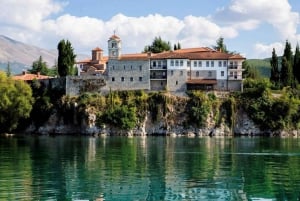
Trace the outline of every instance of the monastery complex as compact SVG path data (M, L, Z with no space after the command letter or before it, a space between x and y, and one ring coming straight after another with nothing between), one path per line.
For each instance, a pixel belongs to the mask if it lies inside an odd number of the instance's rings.
M211 90L234 91L242 91L242 62L246 59L238 54L231 54L219 51L206 47L181 49L172 51L167 51L155 54L151 53L129 54L122 54L122 43L121 38L114 34L108 39L108 56L103 56L103 50L99 48L92 49L92 58L90 59L77 62L77 66L80 72L80 77L91 76L99 76L104 78L107 86L112 90L148 90L152 91L167 90L171 92L183 92L187 90Z

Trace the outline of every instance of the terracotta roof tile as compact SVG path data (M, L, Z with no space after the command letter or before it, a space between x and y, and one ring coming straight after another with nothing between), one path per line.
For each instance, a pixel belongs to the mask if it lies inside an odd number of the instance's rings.
M94 51L103 51L101 48L97 47L92 50Z
M125 54L121 55L120 60L148 60L149 58L147 53L138 53L136 54Z
M38 80L43 79L49 79L50 77L48 76L36 74L24 73L20 75L16 75L11 78L15 80L19 80L30 81L36 79Z
M221 60L234 59L246 59L240 55L236 54L232 54L216 51L210 48L190 48L188 49L184 49L159 53L155 55L151 56L151 59L183 59L198 60L196 59L203 60L207 59L212 60L216 60L223 59Z
M114 35L111 36L110 39L120 40L120 36L119 38L118 36L114 34Z

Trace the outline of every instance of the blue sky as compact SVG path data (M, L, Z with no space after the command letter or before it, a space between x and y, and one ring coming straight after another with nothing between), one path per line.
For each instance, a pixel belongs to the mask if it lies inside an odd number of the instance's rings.
M285 41L289 40L294 48L300 40L300 0L192 0L154 0L150 1L136 0L112 0L108 1L94 0L29 0L23 1L8 0L0 2L0 34L8 36L14 39L48 49L55 49L58 42L63 38L70 40L77 54L90 54L90 50L97 47L107 50L107 41L114 31L121 37L123 44L123 53L132 53L141 52L144 46L150 44L155 36L159 36L173 44L180 41L182 48L206 46L210 47L214 45L217 39L222 36L229 50L238 52L249 58L265 58L271 56L272 48L276 49L277 54L281 56Z

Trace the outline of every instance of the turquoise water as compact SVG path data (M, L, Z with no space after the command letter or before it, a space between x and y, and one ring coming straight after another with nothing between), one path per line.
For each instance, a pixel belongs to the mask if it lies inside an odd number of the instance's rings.
M119 200L225 200L300 200L300 139L260 138L223 138L149 137L145 138L139 137L97 137L58 136L54 137L44 136L18 136L16 137L0 137L0 200Z

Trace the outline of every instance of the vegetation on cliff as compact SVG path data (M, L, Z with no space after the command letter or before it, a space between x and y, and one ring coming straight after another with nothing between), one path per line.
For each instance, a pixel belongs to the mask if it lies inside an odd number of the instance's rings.
M32 91L29 85L21 81L16 80L12 80L11 77L7 76L6 73L0 71L0 133L6 132L10 132L17 127L20 119L24 118L28 118L32 107L33 100L32 95Z

